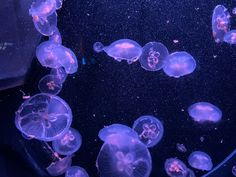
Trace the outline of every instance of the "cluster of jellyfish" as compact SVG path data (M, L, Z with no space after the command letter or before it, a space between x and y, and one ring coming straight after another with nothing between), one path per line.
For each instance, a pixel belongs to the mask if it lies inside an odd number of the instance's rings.
M34 139L45 142L47 145L57 158L57 161L53 161L46 169L51 176L55 176L62 175L64 172L66 177L88 177L87 172L82 167L76 166L71 166L73 154L80 149L82 142L82 138L79 132L71 127L72 121L72 112L68 104L61 98L56 95L60 92L68 74L72 74L76 72L78 68L77 58L76 57L72 50L62 45L62 39L59 31L57 27L57 15L56 10L62 8L62 0L37 0L32 3L28 13L32 16L34 25L38 32L45 36L49 37L48 41L43 42L36 48L36 56L41 65L48 68L51 68L50 74L43 77L39 82L38 87L41 93L35 95L24 101L17 111L15 119L15 125L22 134L22 135L28 139Z
M231 30L231 16L229 11L225 6L221 5L217 5L214 9L213 11L212 18L212 32L216 43L225 42L231 44L236 44L236 30ZM235 7L232 11L232 14L236 15L236 9Z
M139 60L141 67L148 71L157 71L163 69L165 74L171 77L178 78L190 74L195 70L196 66L196 62L194 58L188 53L184 51L180 51L169 54L169 52L165 45L160 42L151 42L147 43L143 48L136 42L132 40L128 39L121 39L112 43L108 46L104 46L101 42L94 42L93 48L95 52L99 52L103 51L107 53L107 55L113 58L118 61L126 60L130 64Z

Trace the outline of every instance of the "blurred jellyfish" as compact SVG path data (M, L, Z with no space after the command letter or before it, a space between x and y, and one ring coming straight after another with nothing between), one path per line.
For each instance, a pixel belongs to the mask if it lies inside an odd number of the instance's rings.
M232 173L235 177L236 176L236 165L232 167Z
M125 60L130 64L138 60L142 53L142 47L136 42L132 40L128 39L120 39L107 46L104 47L102 43L100 42L96 42L93 47L96 52L106 51L104 52L108 53L106 54L118 61Z
M48 75L44 76L44 77L40 79L38 86L39 90L43 93L47 93L51 94L56 95L61 91L62 87L62 85L60 79L56 78L58 77L54 75Z
M232 30L228 32L224 35L224 42L231 44L236 44L236 30Z
M230 13L229 13L227 8L226 8L222 5L217 5L214 9L212 17L212 30L213 36L215 40L216 43L223 42L224 36L229 30L230 28Z
M70 128L63 136L58 139L57 139L52 142L52 146L54 150L55 151L59 154L64 155L70 155L77 151L81 146L82 142L82 138L79 132L76 130L72 128Z
M195 60L189 53L185 52L181 51L183 52L175 52L171 54L168 56L167 57L165 61L165 66L164 64L163 69L165 73L166 74L171 77L179 78L179 77L190 74L191 73L195 70L196 66L196 62Z
M51 69L50 74L53 75L59 79L61 84L64 83L67 77L67 73L66 73L64 68L62 67L59 68Z
M159 143L163 136L164 130L164 128L162 124L158 119L153 116L147 115L139 117L133 124L133 129L137 132L140 140L142 142L148 147L152 147Z
M56 0L37 0L33 2L29 10L29 14L34 18L36 17L34 16L46 17L52 15L56 10Z
M60 33L57 27L56 26L55 30L51 36L49 36L49 40L59 44L62 44L62 38Z
M187 173L186 177L196 177L195 173L190 169L187 169Z
M161 43L157 42L149 42L143 47L142 54L139 59L139 61L142 67L143 68L148 71L156 71L162 69L162 66L163 68L165 58L169 55L168 49Z
M188 162L190 166L196 169L202 170L205 171L209 171L211 170L213 166L212 161L209 155L204 152L200 151L195 151L191 153L188 159Z
M77 166L71 166L66 172L66 173L65 177L89 177L88 173L81 167Z
M184 144L177 143L176 146L176 147L179 152L183 152L183 153L187 152L187 149Z
M52 176L58 176L64 174L71 165L72 163L72 158L71 156L67 156L65 157L61 159L61 158L55 162L52 162L46 169L48 173Z
M37 94L33 96L29 99L24 102L19 108L16 113L15 122L16 126L21 132L29 137L44 141L52 141L56 139L61 136L68 131L72 121L72 113L70 108L66 102L59 97L50 94L40 93L42 94Z
M56 0L56 9L60 9L62 7L63 1L64 0Z
M222 116L222 113L220 109L214 105L210 103L206 102L200 102L193 104L188 108L188 112L191 117L192 117L194 121L201 123L206 122L210 122L215 123L221 120Z
M234 7L232 11L232 14L236 15L236 7Z
M188 169L184 163L182 161L175 158L168 158L170 159L166 159L164 167L165 167L165 170L168 175L168 176L173 177L186 177L188 173Z
M122 133L120 134L113 134L108 137L102 147L98 155L97 160L97 167L101 177L149 177L151 170L152 166L152 162L150 154L146 146L137 139L127 134Z
M136 132L132 129L129 127L125 125L119 124L113 124L108 126L107 126L102 129L99 132L99 136L98 134L99 138L103 141L107 141L106 140L110 135L117 134L126 134L133 137L138 138L138 136Z

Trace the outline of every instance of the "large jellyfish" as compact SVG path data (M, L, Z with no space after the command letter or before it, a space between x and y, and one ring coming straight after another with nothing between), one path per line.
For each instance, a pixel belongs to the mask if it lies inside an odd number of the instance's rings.
M210 122L215 123L221 120L222 116L222 113L220 109L216 106L210 103L206 102L200 102L193 104L188 108L188 112L191 117L192 117L194 121L201 123L206 122Z
M63 136L58 139L53 141L52 144L53 150L62 155L70 155L77 151L80 147L82 143L82 139L80 133L76 130L72 128L70 128Z
M143 48L142 54L139 59L139 61L142 67L143 68L148 71L156 71L162 69L162 66L163 68L165 58L169 55L168 49L161 43L159 42L148 42Z
M68 131L72 121L72 113L70 108L66 102L59 97L50 94L40 93L42 94L37 94L32 97L24 102L19 108L16 113L15 122L17 128L24 134L29 137L44 141L52 141L58 138Z
M47 93L51 94L56 95L60 92L62 88L62 84L60 79L57 76L53 75L47 75L43 77L42 77L39 82L38 86L39 90L43 93Z
M138 60L142 53L142 47L136 42L132 40L128 39L121 39L114 42L108 46L103 47L105 46L100 42L98 42L94 43L93 47L96 52L106 51L104 52L108 53L106 54L118 61L125 60L130 64Z
M149 152L146 146L137 139L127 134L121 133L119 134L113 134L108 137L102 147L98 155L97 160L97 167L99 171L101 177L149 177L151 171L152 165L151 157Z
M213 36L215 40L216 43L223 42L224 36L229 30L230 28L230 13L229 13L227 8L226 8L222 5L217 5L214 9L212 17L212 30Z
M139 117L133 124L133 129L137 132L140 140L142 142L148 147L152 147L159 143L163 136L164 130L164 128L162 124L156 117L148 115L147 115Z
M165 164L164 163L165 170L168 175L168 176L173 177L187 177L188 172L188 168L186 166L181 160L174 158L168 158L170 159L166 159Z
M236 30L232 30L228 32L224 35L224 42L231 44L236 44Z
M129 127L125 125L119 124L114 124L107 126L100 130L98 135L99 137L102 141L106 141L106 140L110 135L124 133L122 134L126 134L133 137L138 138L138 136L136 132L132 129Z
M191 167L201 170L205 171L209 171L211 170L213 166L212 161L210 157L207 153L200 151L195 151L191 153L188 159L188 162Z
M89 176L85 169L81 167L77 166L71 166L66 172L66 173L65 177L89 177Z
M196 66L196 62L194 58L188 53L183 51L179 52L175 52L171 54L168 56L167 57L165 61L165 65L163 66L163 70L168 76L178 78L182 76L187 75L191 73L195 70Z

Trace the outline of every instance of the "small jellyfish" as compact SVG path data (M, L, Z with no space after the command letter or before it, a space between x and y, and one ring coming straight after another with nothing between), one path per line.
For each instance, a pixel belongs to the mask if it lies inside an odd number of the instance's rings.
M187 75L191 73L195 70L196 66L196 62L194 58L188 53L183 51L179 52L175 52L171 54L168 56L167 57L165 61L165 65L163 66L163 70L168 76L178 78L182 76Z
M236 30L232 30L228 32L224 35L224 42L231 44L236 44Z
M142 47L136 42L132 40L128 39L120 39L107 46L104 47L102 43L98 42L95 43L93 47L96 52L101 52L102 50L106 52L107 54L108 55L118 61L125 60L130 64L138 60L142 53Z
M61 44L62 44L62 38L60 33L57 27L56 26L55 30L51 36L49 36L49 40L50 40L56 43Z
M181 160L174 158L168 158L170 159L166 159L165 164L164 163L165 170L168 175L168 176L173 177L187 177L188 172L188 168L186 166Z
M66 73L64 68L62 67L58 68L55 68L51 69L50 74L53 75L59 79L61 84L64 83L67 77L67 73Z
M127 134L120 133L122 134L114 134L109 136L107 140L103 145L98 155L96 164L101 177L149 177L150 173L151 173L152 163L151 157L147 147L136 138L132 137Z
M132 129L129 127L125 125L119 124L113 124L108 126L107 126L100 130L98 135L99 137L102 141L106 141L106 140L110 135L123 133L124 134L128 134L128 135L133 137L138 138L138 136L136 132Z
M163 136L164 132L164 128L162 124L158 119L153 116L147 115L139 117L133 124L133 129L137 132L140 140L142 142L148 147L152 147L159 143Z
M57 10L61 8L63 3L63 0L56 0L56 8Z
M191 153L188 159L188 162L190 166L196 169L198 169L204 171L209 171L211 170L213 166L212 161L209 155L204 152L200 151L195 151Z
M230 28L230 13L229 13L227 8L226 8L222 5L217 5L214 9L212 17L212 30L213 36L215 40L216 43L223 42L224 36L229 30Z
M48 93L51 94L56 95L61 91L62 87L61 81L60 80L57 76L53 75L47 75L43 77L42 77L39 82L38 87L40 91L40 92L44 93Z
M63 158L51 163L46 169L48 173L52 176L58 176L64 174L71 165L72 163L72 158L71 156L67 156Z
M71 166L66 172L66 173L65 177L89 177L89 176L85 169L81 167L77 166Z
M34 16L45 17L52 15L56 10L56 1L59 1L57 0L37 0L33 2L29 10L29 14L34 18L36 17Z
M37 94L26 100L19 108L16 113L15 120L15 124L18 129L24 134L29 137L44 141L51 141L55 140L67 132L72 122L72 113L70 108L68 104L63 100L60 97L49 94L41 93L42 94Z
M191 118L192 116L193 120L200 123L209 122L215 123L220 121L222 117L222 113L220 109L214 105L210 103L206 102L200 102L193 104L188 108L188 112Z
M142 67L143 68L148 71L156 71L162 69L162 66L163 68L165 58L169 55L168 49L161 43L157 42L149 42L143 47L142 54L139 59L139 61Z
M179 152L183 152L183 153L187 152L187 149L184 144L178 143L177 142L176 147Z
M54 150L55 151L59 154L64 155L70 155L77 151L81 146L82 142L82 139L80 133L76 130L72 128L70 128L63 136L56 140L52 141L52 146Z
M232 173L235 177L236 176L236 165L232 167Z
M236 7L234 7L232 11L232 14L236 15Z

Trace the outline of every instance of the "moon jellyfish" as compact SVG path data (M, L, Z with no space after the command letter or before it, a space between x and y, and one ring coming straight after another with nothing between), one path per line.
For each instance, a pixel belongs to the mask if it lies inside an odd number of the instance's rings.
M228 32L224 35L224 42L231 44L236 44L236 30L232 30Z
M177 143L176 146L176 147L179 152L183 152L183 153L187 152L187 149L184 144Z
M227 8L226 8L222 5L217 5L214 9L212 17L212 30L213 36L215 40L216 43L223 42L224 36L229 30L230 28L230 13L229 13Z
M36 94L29 99L24 102L19 108L16 113L15 122L16 126L21 132L29 137L44 141L52 141L56 139L61 136L68 131L72 121L72 113L70 108L64 100L57 96L52 95L43 93L39 94Z
M151 157L147 147L136 138L133 137L126 134L120 133L122 134L114 134L109 136L106 141L103 145L98 155L96 164L101 177L149 177L150 173L151 173L152 163Z
M33 2L29 10L29 14L34 18L35 16L46 17L52 15L56 10L56 0L37 0Z
M67 77L67 73L66 73L64 68L62 67L59 68L51 69L50 74L53 75L59 79L61 84L64 83Z
M130 64L138 60L142 53L142 47L136 42L132 40L128 39L120 39L107 46L104 47L102 43L98 42L97 41L94 45L94 50L97 52L101 52L102 50L106 52L108 56L112 57L113 58L118 61L125 60Z
M57 27L56 26L55 30L51 36L49 36L49 40L50 40L56 43L61 44L62 44L62 40L61 35Z
M39 90L43 93L47 93L51 94L56 95L61 91L62 87L61 81L57 76L53 75L47 75L42 78L41 79L39 82L38 86Z
M142 67L143 68L148 71L156 71L162 69L162 66L163 68L165 58L169 55L168 49L161 43L157 42L149 42L143 47L142 54L139 59L139 61Z
M221 120L222 116L222 113L220 109L214 105L210 103L206 102L200 102L193 104L188 108L188 112L191 118L192 116L193 120L200 123L209 122L215 123Z
M107 141L106 140L110 135L117 134L126 134L133 137L138 138L138 136L136 132L132 129L129 127L125 125L119 124L113 124L108 126L107 126L102 129L99 132L99 136L98 134L99 138L103 141Z
M196 169L202 170L205 171L209 171L211 170L213 166L212 161L209 155L204 152L200 151L195 151L191 153L188 159L188 162L190 166Z
M162 124L158 119L153 116L147 115L139 117L133 124L133 129L137 132L140 140L142 142L148 147L152 147L159 143L163 136L164 130L164 128Z
M54 150L55 151L60 154L63 155L70 155L77 151L81 146L82 142L82 138L79 132L76 130L72 128L70 128L63 136L58 139L57 139L52 142L52 146Z
M46 169L48 173L52 176L58 176L64 174L71 165L72 163L72 158L71 156L67 156L63 158L51 163Z
M81 167L77 166L71 166L66 172L66 173L65 177L89 177L88 173Z
M195 70L196 66L196 62L194 58L188 53L183 51L179 52L175 52L171 54L168 56L167 57L165 61L165 65L163 67L164 72L169 76L172 77L178 78L182 76L187 75L191 73Z
M232 167L232 173L235 177L236 176L236 165Z
M170 159L166 159L165 164L164 163L165 170L168 176L173 177L186 177L188 172L188 168L186 166L181 160L174 158L168 158Z

